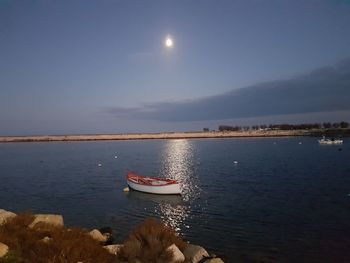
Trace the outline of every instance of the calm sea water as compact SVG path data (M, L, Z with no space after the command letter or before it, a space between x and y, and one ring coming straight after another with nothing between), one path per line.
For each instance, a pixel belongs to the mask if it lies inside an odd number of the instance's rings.
M202 245L210 251L222 257L228 262L350 262L350 140L346 139L343 146L319 146L315 138L277 138L249 139L170 140L79 142L17 143L0 144L0 208L17 212L30 210L37 213L56 213L64 215L65 225L89 228L107 226L112 227L118 242L123 241L134 227L148 217L157 217L172 226L190 242ZM146 175L175 178L182 183L183 196L157 196L135 192L124 193L122 189L126 186L125 177L128 171L133 171Z

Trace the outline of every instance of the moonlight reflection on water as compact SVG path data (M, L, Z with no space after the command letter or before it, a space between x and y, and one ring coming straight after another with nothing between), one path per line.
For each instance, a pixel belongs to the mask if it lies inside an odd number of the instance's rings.
M164 177L171 178L176 180L180 183L182 192L182 196L184 201L190 201L195 199L199 197L200 193L200 189L198 185L198 178L195 173L194 150L192 142L183 138L178 140L169 140L165 146L162 155L161 167L160 174Z
M185 220L190 214L190 208L189 206L184 204L182 205L173 205L168 203L162 202L164 203L159 203L155 208L155 212L159 214L160 214L161 219L168 225L172 227L176 231L181 231L182 227L186 227L188 228L189 226L184 224Z
M163 149L160 174L164 177L175 179L180 183L182 192L182 202L177 204L166 202L159 202L155 207L155 212L160 215L160 216L164 222L172 227L177 231L179 231L184 227L188 228L189 226L185 224L185 219L189 217L191 212L191 205L192 201L198 198L200 194L200 189L198 186L198 178L195 174L194 155L193 143L188 140L184 139L178 140L169 140Z

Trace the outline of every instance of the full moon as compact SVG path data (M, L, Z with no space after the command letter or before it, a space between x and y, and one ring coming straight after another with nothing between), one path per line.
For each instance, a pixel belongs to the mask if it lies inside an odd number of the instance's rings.
M165 42L166 47L172 47L173 45L173 40L172 39L168 37Z

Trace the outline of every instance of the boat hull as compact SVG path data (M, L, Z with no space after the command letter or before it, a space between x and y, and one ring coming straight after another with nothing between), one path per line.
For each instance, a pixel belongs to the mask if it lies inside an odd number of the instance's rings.
M134 190L148 193L159 194L181 194L180 188L178 184L174 185L162 186L161 187L157 186L148 186L137 184L129 181L127 182L129 187Z
M341 140L333 140L335 141L329 140L319 140L319 144L324 145L340 145L344 142Z
M148 177L144 177L133 174L128 174L127 179L127 183L129 187L130 188L134 190L147 193L158 194L181 194L181 191L180 186L176 181L167 179L163 179ZM154 182L154 185L152 185L152 182Z

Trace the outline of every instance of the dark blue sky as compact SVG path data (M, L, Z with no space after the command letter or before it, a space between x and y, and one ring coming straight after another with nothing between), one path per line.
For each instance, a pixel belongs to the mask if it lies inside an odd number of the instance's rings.
M289 1L285 0L275 1L248 0L236 1L205 0L149 1L20 1L0 0L0 135L39 134L102 133L201 129L205 127L217 128L217 124L228 124L300 121L311 121L336 120L346 118L349 109L343 106L335 96L329 96L335 83L343 83L339 87L345 99L350 96L342 87L350 84L350 79L341 73L342 82L332 78L327 79L328 86L319 91L316 86L289 85L288 80L300 80L300 76L320 76L310 74L313 70L327 66L333 66L340 61L350 57L350 3L346 1ZM264 99L274 101L281 96L291 105L290 109L278 107L263 108L270 102L265 100L259 107L253 107L265 91L254 92L263 83L270 83L275 89L270 89ZM226 97L229 93L233 102L247 101L239 107L247 107L250 111L243 111L216 100L221 97ZM312 103L312 107L301 106L302 88L310 98L316 92L324 95L316 99L303 102ZM167 35L172 35L175 46L171 49L165 48L164 41ZM288 95L292 88L300 97ZM247 92L254 100L240 97ZM145 111L153 112L147 115Z

